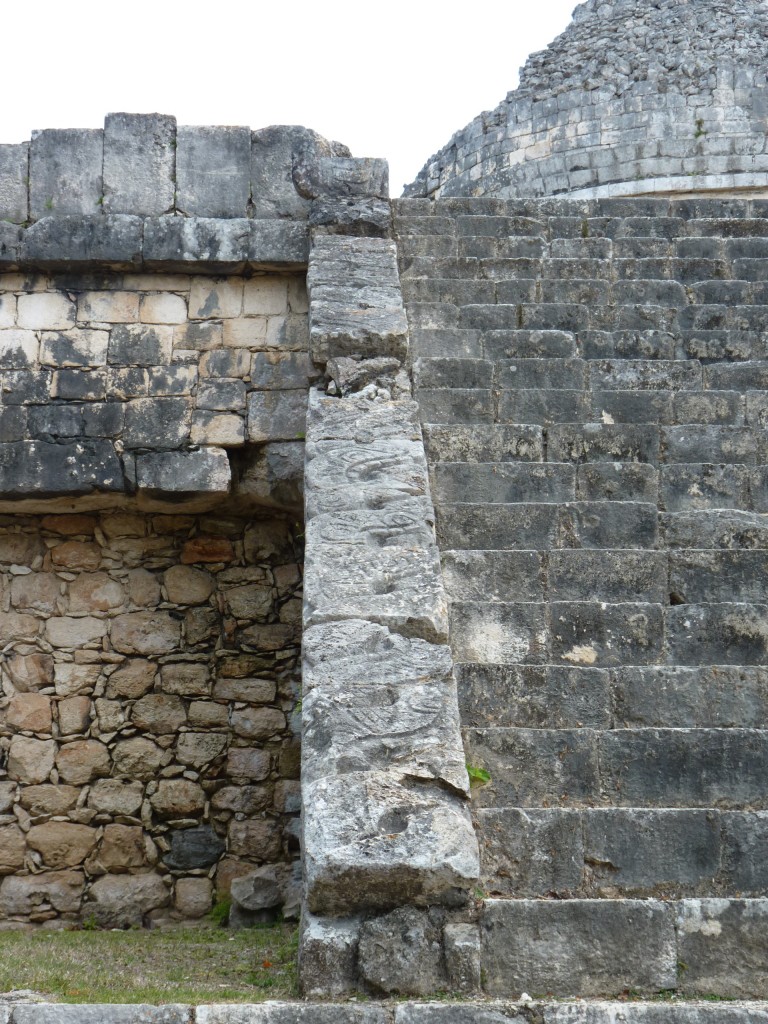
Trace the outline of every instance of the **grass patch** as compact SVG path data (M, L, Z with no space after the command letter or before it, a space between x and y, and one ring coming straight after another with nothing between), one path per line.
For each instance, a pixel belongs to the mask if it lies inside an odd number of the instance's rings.
M296 961L299 929L292 925L279 924L232 932L213 926L147 931L0 932L0 992L27 988L63 1003L167 1003L254 1002L297 997Z

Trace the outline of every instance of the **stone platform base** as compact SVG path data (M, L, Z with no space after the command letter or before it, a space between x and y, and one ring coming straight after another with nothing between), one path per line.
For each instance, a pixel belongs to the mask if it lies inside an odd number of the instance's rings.
M174 1004L157 1007L146 1005L70 1005L31 1003L4 1003L0 994L0 1024L625 1024L759 1024L768 1023L768 1002L627 1002L589 1001L549 1003L529 1001L516 1003L495 1002L369 1003L336 1003L267 1002L259 1004L227 1004L196 1007Z

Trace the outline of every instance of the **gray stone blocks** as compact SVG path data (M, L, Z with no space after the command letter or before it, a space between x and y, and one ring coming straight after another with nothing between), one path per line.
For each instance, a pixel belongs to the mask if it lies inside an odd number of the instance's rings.
M47 216L95 215L100 212L100 206L103 199L103 134L102 130L50 129L34 133L30 147L29 170L29 211L31 219L38 220Z
M17 145L0 144L0 222L23 223L28 217L27 183L29 171L29 143L24 143Z
M251 193L250 156L251 150L251 133L248 127L179 127L176 140L176 207L186 215L209 218L241 218L247 216Z
M174 205L176 118L158 114L145 115L122 113L108 114L105 120L103 166L104 212L114 214L145 215L158 215L171 211Z
M407 325L401 297L394 244L384 239L321 236L314 241L308 275L308 287L310 294L310 347L312 358L321 365L333 356L390 356L403 360L407 350Z

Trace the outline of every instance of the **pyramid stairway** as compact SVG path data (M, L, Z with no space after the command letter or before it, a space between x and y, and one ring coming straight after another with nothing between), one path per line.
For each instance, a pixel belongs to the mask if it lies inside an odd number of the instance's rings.
M410 325L414 380L427 448L458 678L467 761L476 779L473 803L482 856L481 929L484 992L495 997L662 994L692 998L764 998L768 992L768 597L768 201L639 199L602 201L461 199L400 201L394 204L402 286Z

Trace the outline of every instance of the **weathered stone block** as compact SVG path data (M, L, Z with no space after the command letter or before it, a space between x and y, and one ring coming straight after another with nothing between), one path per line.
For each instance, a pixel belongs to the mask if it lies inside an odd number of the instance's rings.
M305 430L307 395L305 390L289 390L287 391L254 391L248 397L248 439L255 442L276 441L289 441L303 438Z
M174 117L158 114L112 113L105 117L103 170L104 180L104 209L106 213L153 215L162 214L172 210L174 203L174 147L176 143L176 121Z
M438 642L447 639L447 609L440 575L438 555L431 524L431 503L424 499L412 498L389 504L385 510L322 514L312 519L307 527L307 555L304 598L305 604L305 626L343 619L369 619L403 634Z
M381 239L367 239L323 236L315 240L307 280L310 297L310 351L314 361L323 365L330 357L347 355L390 356L404 360L407 353L407 324L401 296L394 243Z
M96 265L107 262L113 267L129 269L141 264L143 225L142 218L128 214L99 215L91 211L84 215L58 216L46 210L44 215L24 231L20 244L20 256L26 262L70 269L73 264Z
M677 956L672 908L655 901L606 901L584 900L551 901L513 900L505 901L487 900L481 920L486 993L490 995L515 995L525 992L547 992L559 996L619 995L626 988L645 992L674 988L677 982Z
M363 444L353 441L319 441L309 443L306 448L306 515L309 519L320 513L345 510L381 509L391 502L413 496L425 496L429 489L426 463L421 442L391 439Z
M230 486L231 475L228 457L224 449L211 447L198 450L179 452L162 452L139 454L136 459L137 485L140 491L151 493L227 494Z
M318 917L304 908L301 917L301 931L299 949L299 975L302 992L308 998L320 996L330 997L343 995L353 990L357 982L357 954L361 919L357 917L337 918Z
M569 895L580 888L583 882L584 854L582 835L582 815L578 811L558 809L489 808L478 811L478 828L482 868L481 881L485 890L515 898L545 896L555 894Z
M364 921L360 930L358 953L358 964L361 977L375 992L384 995L427 995L443 989L447 983L442 943L443 912L436 908L421 910L411 907L401 907L385 915Z
M402 637L370 622L352 621L312 627L304 634L304 658L303 745L302 778L309 781L361 771L395 769L416 779L439 780L458 792L468 792L464 753L460 741L456 694L449 649Z
M9 916L30 914L47 905L61 913L76 913L80 908L84 886L84 877L82 872L68 870L5 878L0 886L0 911ZM30 1008L37 1010L36 1006Z
M17 145L0 144L0 220L20 224L28 219L27 187L29 147L28 142Z
M763 999L768 993L768 958L766 954L766 918L768 914L768 901L761 899L749 900L699 899L681 901L677 909L677 927L679 958L685 965L681 985L687 995L723 996L728 998Z
M388 401L371 399L365 396L351 396L342 400L328 396L312 387L309 394L308 440L312 442L343 440L364 444L389 439L401 441L420 441L422 436L419 421L419 408L416 402L409 400Z
M251 221L244 218L222 219L195 217L154 217L145 219L143 252L145 265L151 268L160 264L164 265L163 269L184 271L190 264L204 262L212 269L231 269L244 264L249 259L251 242Z
M243 218L247 216L251 189L250 178L251 132L247 127L200 126L195 127L180 126L177 133L176 168L177 193L175 206L187 216L215 218Z
M425 784L413 789L397 771L349 773L341 787L337 778L321 779L303 788L306 899L313 913L349 914L365 908L385 909L406 902L421 904L461 902L463 892L478 875L477 844L464 800L450 795L441 788Z
M81 214L92 215L99 213L99 205L103 196L102 172L103 158L103 130L65 129L49 129L33 133L30 149L29 175L30 217L35 221L47 216L61 216Z
M9 496L47 496L87 494L93 491L122 491L124 486L122 465L111 442L90 439L64 444L51 444L39 441L19 441L0 445L0 493Z

